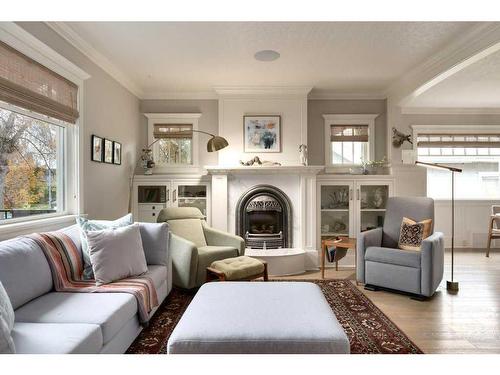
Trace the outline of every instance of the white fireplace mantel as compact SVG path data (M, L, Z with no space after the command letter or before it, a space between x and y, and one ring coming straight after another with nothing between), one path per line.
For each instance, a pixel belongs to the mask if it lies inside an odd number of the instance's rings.
M287 165L283 166L206 166L204 167L210 175L224 175L231 174L235 175L240 174L279 174L298 175L309 174L316 175L324 169L324 166L314 166L292 165Z
M212 205L212 226L220 230L234 232L235 212L237 201L245 191L255 185L266 184L272 185L283 191L292 200L293 224L293 247L304 249L309 255L312 264L317 264L316 211L316 184L317 174L324 170L324 166L285 165L281 166L225 166L206 166L205 168L211 177Z

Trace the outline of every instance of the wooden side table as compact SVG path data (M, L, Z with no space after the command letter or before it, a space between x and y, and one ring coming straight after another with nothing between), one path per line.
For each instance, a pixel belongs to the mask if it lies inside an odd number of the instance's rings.
M321 241L321 276L324 280L325 266L325 261L327 254L328 247L334 247L348 250L353 248L355 256L355 272L357 268L357 259L356 242L356 238L340 237L340 241L333 239L326 239ZM335 262L336 271L338 269L338 262ZM356 280L356 286L358 283Z

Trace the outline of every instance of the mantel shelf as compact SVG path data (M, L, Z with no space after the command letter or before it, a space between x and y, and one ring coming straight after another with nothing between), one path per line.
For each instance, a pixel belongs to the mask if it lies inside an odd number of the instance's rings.
M292 165L287 165L283 166L205 166L205 168L209 174L215 175L240 174L282 174L295 175L312 174L316 175L324 169L324 166L314 166Z

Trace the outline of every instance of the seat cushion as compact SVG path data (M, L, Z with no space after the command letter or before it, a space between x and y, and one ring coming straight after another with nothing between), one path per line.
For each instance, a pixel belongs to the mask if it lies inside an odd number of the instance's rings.
M206 246L198 248L198 260L197 281L197 285L201 285L206 279L206 268L210 266L214 261L226 259L226 258L237 257L239 254L237 249L233 247L227 246Z
M374 262L397 265L415 268L420 268L421 266L420 251L412 251L381 247L377 247L368 247L365 253L365 260Z
M264 269L264 264L257 259L246 256L238 256L240 257L230 258L213 262L210 267L215 269L225 274L227 280L238 280L248 278L252 276L258 275L263 273Z
M138 310L136 299L132 294L124 293L71 293L53 292L40 297L32 301L19 309L15 311L16 318L16 322L43 323L79 323L94 324L100 326L104 344L111 340L115 335L130 319L134 318Z
M0 242L0 279L9 297L14 310L26 303L50 291L53 285L51 271L43 252L33 240L25 237L20 237Z
M28 354L94 354L99 353L103 345L101 330L98 325L90 324L65 324L43 323L15 323L12 333L17 353Z
M319 287L313 283L301 282L224 282L203 284L183 315L168 340L168 353L207 354L211 353L228 354L245 354L346 353L350 352L349 341L342 327L339 323Z
M208 246L207 245L205 237L203 230L202 223L200 219L177 219L168 221L168 224L172 233L194 243L198 247Z

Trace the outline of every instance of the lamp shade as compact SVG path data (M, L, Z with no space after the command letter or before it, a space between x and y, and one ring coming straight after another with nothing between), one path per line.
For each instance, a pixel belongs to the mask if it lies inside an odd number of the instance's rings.
M228 142L225 138L218 136L215 135L207 141L207 151L210 152L215 152L220 150L228 146Z

